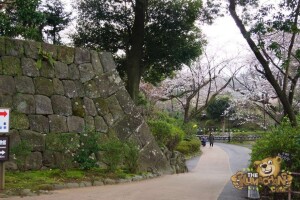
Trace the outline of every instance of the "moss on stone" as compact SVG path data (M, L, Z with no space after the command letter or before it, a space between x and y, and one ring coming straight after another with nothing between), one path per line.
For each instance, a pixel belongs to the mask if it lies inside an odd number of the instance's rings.
M11 128L14 129L20 129L25 130L29 128L29 120L27 116L25 114L16 112L12 112L11 115L10 120L11 124Z
M6 75L15 75L19 76L23 74L22 73L21 62L19 58L11 56L3 56L1 60L2 60L2 66L3 74Z
M57 56L59 61L64 62L62 63L70 64L74 62L75 52L74 48L67 47L63 46L62 46L58 48L58 52Z
M36 93L44 95L49 96L53 95L54 91L53 85L53 81L50 79L45 78L41 77L38 77L34 79L35 86L36 90Z
M72 107L73 115L76 116L84 118L86 114L85 111L84 107L84 103L82 99L80 98L76 98L72 99Z
M21 57L24 54L23 41L20 40L6 39L5 44L6 42L6 55L15 56Z
M101 98L98 98L94 99L94 102L98 113L103 116L109 113L109 108L108 103L105 99Z

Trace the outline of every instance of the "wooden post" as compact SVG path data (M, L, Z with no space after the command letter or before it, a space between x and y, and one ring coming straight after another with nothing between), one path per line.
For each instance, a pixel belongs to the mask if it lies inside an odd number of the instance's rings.
M291 200L291 188L289 188L288 195L288 200Z
M5 187L5 162L0 162L0 191L3 191Z

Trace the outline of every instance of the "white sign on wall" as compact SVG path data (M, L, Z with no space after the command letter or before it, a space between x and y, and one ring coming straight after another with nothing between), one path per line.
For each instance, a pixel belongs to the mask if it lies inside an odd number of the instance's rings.
M9 131L9 125L10 113L10 109L8 108L0 108L0 133L8 133Z

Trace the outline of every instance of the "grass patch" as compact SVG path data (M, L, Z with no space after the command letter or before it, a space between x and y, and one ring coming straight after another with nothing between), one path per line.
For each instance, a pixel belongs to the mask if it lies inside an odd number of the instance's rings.
M5 186L7 190L12 190L17 191L21 189L29 189L33 191L44 190L51 190L54 184L58 184L72 182L92 181L97 180L101 180L106 178L115 179L124 179L131 178L137 174L132 174L124 170L117 170L113 173L108 173L107 170L99 168L94 168L86 171L78 169L72 169L65 171L59 169L49 170L32 171L18 172L13 172L7 171L5 177Z

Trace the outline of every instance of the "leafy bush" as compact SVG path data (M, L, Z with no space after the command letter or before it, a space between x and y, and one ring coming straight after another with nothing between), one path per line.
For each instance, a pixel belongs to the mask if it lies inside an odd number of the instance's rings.
M182 129L177 126L174 125L167 122L168 121L156 120L150 120L149 119L148 124L150 127L151 132L152 132L156 139L156 140L160 146L167 146L170 151L173 151L182 139L184 138L185 134Z
M259 139L253 147L252 151L251 158L252 163L257 160L261 160L267 157L273 157L284 154L286 155L283 159L282 168L292 172L296 172L299 171L300 165L300 139L299 128L295 127L292 127L288 121L285 121L279 126L275 128L270 132L263 135L261 139ZM293 187L296 187L299 191L299 182L294 182Z
M46 150L54 153L58 153L60 155L59 159L60 159L57 163L57 167L64 171L72 166L73 159L74 153L78 147L79 143L77 135L68 133L48 133L46 136Z
M80 134L80 142L78 150L77 148L76 154L74 157L74 161L75 161L79 164L80 168L84 170L88 170L95 167L98 167L96 156L96 155L100 150L99 140L100 138L100 133L93 131L87 131L85 132Z
M101 160L104 164L108 165L107 166L107 170L110 172L115 172L117 169L122 163L124 155L124 148L123 143L116 137L112 136L108 138L101 144L102 157Z
M196 135L198 130L198 127L196 122L188 122L190 123L183 124L182 128L185 133L187 137L192 137Z
M184 140L180 142L176 149L178 151L184 154L185 155L192 155L198 153L200 150L200 140L198 138L194 138L190 140Z
M136 143L132 142L133 141L129 141L125 143L124 148L124 164L126 168L127 168L130 173L136 173L138 168L138 167L139 149Z
M30 155L33 148L32 147L27 141L23 140L22 141L11 148L11 153L13 154L14 158L19 170L22 171L26 171L27 160L29 155Z

